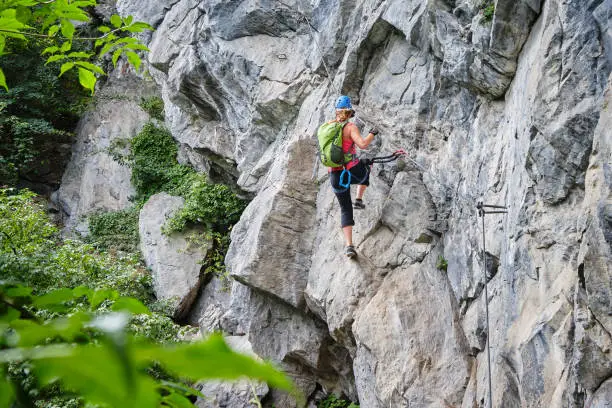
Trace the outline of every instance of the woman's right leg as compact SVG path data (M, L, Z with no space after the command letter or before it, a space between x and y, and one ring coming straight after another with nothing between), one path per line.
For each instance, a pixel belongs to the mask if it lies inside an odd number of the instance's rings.
M354 224L353 213L353 209L351 197L350 188L344 188L339 185L341 172L330 172L330 181L339 204L341 213L341 225L345 239L346 246L352 246L352 227Z

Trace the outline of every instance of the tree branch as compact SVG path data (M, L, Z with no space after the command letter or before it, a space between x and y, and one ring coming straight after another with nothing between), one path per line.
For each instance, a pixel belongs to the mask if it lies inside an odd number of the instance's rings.
M20 34L27 37L31 37L51 39L56 39L63 38L66 40L75 41L73 40L82 41L91 41L104 39L110 35L123 30L126 27L120 27L110 31L99 37L73 37L72 39L68 39L65 37L56 37L43 34L34 33L26 31L8 30L0 28L0 33Z

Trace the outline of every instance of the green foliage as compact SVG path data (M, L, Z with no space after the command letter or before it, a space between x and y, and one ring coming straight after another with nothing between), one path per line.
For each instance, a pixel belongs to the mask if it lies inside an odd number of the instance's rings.
M193 232L187 237L190 241L196 243L203 240L212 243L203 262L204 273L212 273L223 278L228 282L229 278L224 261L230 242L230 234L232 226L238 221L247 204L244 200L239 199L227 186L219 184L208 184L202 174L191 173L176 191L185 197L185 205L171 217L163 227L164 233L171 233L177 231L182 231L189 225L204 225L206 229L203 233Z
M205 225L205 232L193 232L187 237L193 245L206 245L212 241L212 247L207 252L207 257L203 262L205 272L227 277L224 260L230 242L229 235L231 228L239 219L246 206L246 202L238 198L227 186L207 183L205 176L197 173L189 167L179 164L176 160L178 149L172 135L166 130L148 122L137 136L131 140L130 154L127 160L119 154L115 154L124 162L129 162L132 168L132 183L136 189L138 202L144 202L152 195L162 191L185 197L185 205L168 220L162 231L168 234L177 231L183 231L189 225Z
M5 49L7 43L27 39L41 39L49 43L40 55L48 55L46 64L55 63L61 64L59 76L76 68L80 84L93 93L98 75L106 75L96 61L111 53L114 66L123 54L135 68L139 69L141 61L136 51L149 51L146 47L130 35L152 29L151 25L141 22L134 22L132 16L123 18L113 14L110 19L111 26L102 25L97 28L101 34L93 37L80 36L80 29L75 23L87 23L92 21L87 9L98 5L95 0L69 1L13 0L0 2L0 56L6 54ZM83 41L91 43L96 50L84 51L72 45ZM4 73L0 68L0 85L9 91Z
M49 222L42 205L32 193L0 189L0 274L3 280L0 284L0 406L10 406L17 396L22 406L80 406L84 404L154 407L188 402L187 396L198 392L183 385L170 382L167 378L184 378L191 381L213 378L232 379L245 375L284 389L292 389L286 378L267 363L260 363L231 351L218 335L204 342L184 344L177 341L178 328L169 317L149 312L146 304L159 308L152 299L150 276L135 256L115 256L96 252L92 246L73 241L61 241L54 226ZM26 286L8 282L21 282ZM115 220L110 216L110 226Z
M183 190L186 201L184 206L168 221L165 228L167 232L178 231L182 231L188 223L199 224L205 225L209 230L225 232L234 224L238 221L246 206L246 202L238 198L227 186L219 184L208 184L203 175L193 173L187 182L183 184Z
M162 121L164 120L164 104L162 99L158 97L152 97L148 98L142 98L140 105L150 116L152 118Z
M88 242L92 244L95 248L102 250L116 250L131 253L138 253L139 235L138 227L139 211L138 207L134 206L124 210L112 212L98 212L89 217L89 231Z
M493 18L495 10L495 4L493 0L483 0L479 7L480 9L480 13L481 13L483 17L481 21L485 23L491 22Z
M33 295L28 287L0 283L0 346L0 384L5 406L10 406L18 395L27 400L32 400L23 392L23 384L8 375L6 370L7 364L20 364L27 361L35 376L36 381L41 388L57 385L81 397L86 403L113 406L159 407L163 405L176 406L174 401L189 402L187 395L200 393L179 384L156 380L148 375L145 369L156 362L174 375L192 380L221 379L233 380L245 376L267 382L272 386L292 391L292 386L285 376L270 365L232 351L220 335L213 335L205 341L184 344L162 345L129 335L126 330L131 313L147 312L141 304L138 308L118 306L114 312L98 315L82 311L41 322L34 314L44 308L62 309L69 301L84 300L93 308L93 293L79 290L58 291L42 296Z
M57 230L49 220L41 205L34 201L35 194L26 191L21 194L12 194L15 190L0 190L0 253L8 253L17 256L34 254L41 245L52 242Z
M214 274L223 278L228 282L229 278L227 270L224 263L227 250L229 249L230 239L229 233L224 234L216 232L209 233L212 244L212 248L208 252L203 264L205 274Z
M40 56L41 45L33 40L26 48L23 43L13 44L10 48L13 55L9 58L0 58L0 68L5 70L8 79L12 85L8 92L0 91L0 184L15 185L20 175L34 173L49 153L44 150L53 150L53 144L70 143L72 132L88 100L81 88L75 87L73 78L69 75L59 79L51 68L44 65L44 61Z
M139 134L131 140L132 183L136 189L139 199L145 200L155 193L163 191L172 191L182 184L185 177L193 171L186 166L178 164L176 160L178 149L174 140L168 130L156 126L152 123L147 123Z
M333 394L329 394L324 400L320 401L317 407L320 408L359 408L359 405L346 400L340 398Z
M439 255L436 266L439 270L447 271L448 264L446 259L441 255Z

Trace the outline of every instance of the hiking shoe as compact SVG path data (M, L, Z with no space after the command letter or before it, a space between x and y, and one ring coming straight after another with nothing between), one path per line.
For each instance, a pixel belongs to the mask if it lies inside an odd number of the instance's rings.
M352 258L356 256L357 254L355 250L354 246L350 245L345 247L345 254L348 258Z
M356 199L354 203L353 202L353 207L356 209L365 209L365 205L361 199Z

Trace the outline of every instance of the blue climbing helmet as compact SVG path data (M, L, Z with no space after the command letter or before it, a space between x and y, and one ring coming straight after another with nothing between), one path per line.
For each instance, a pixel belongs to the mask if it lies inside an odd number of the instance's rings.
M338 99L335 106L335 109L348 109L352 110L353 108L351 102L350 97L345 95L341 95Z

